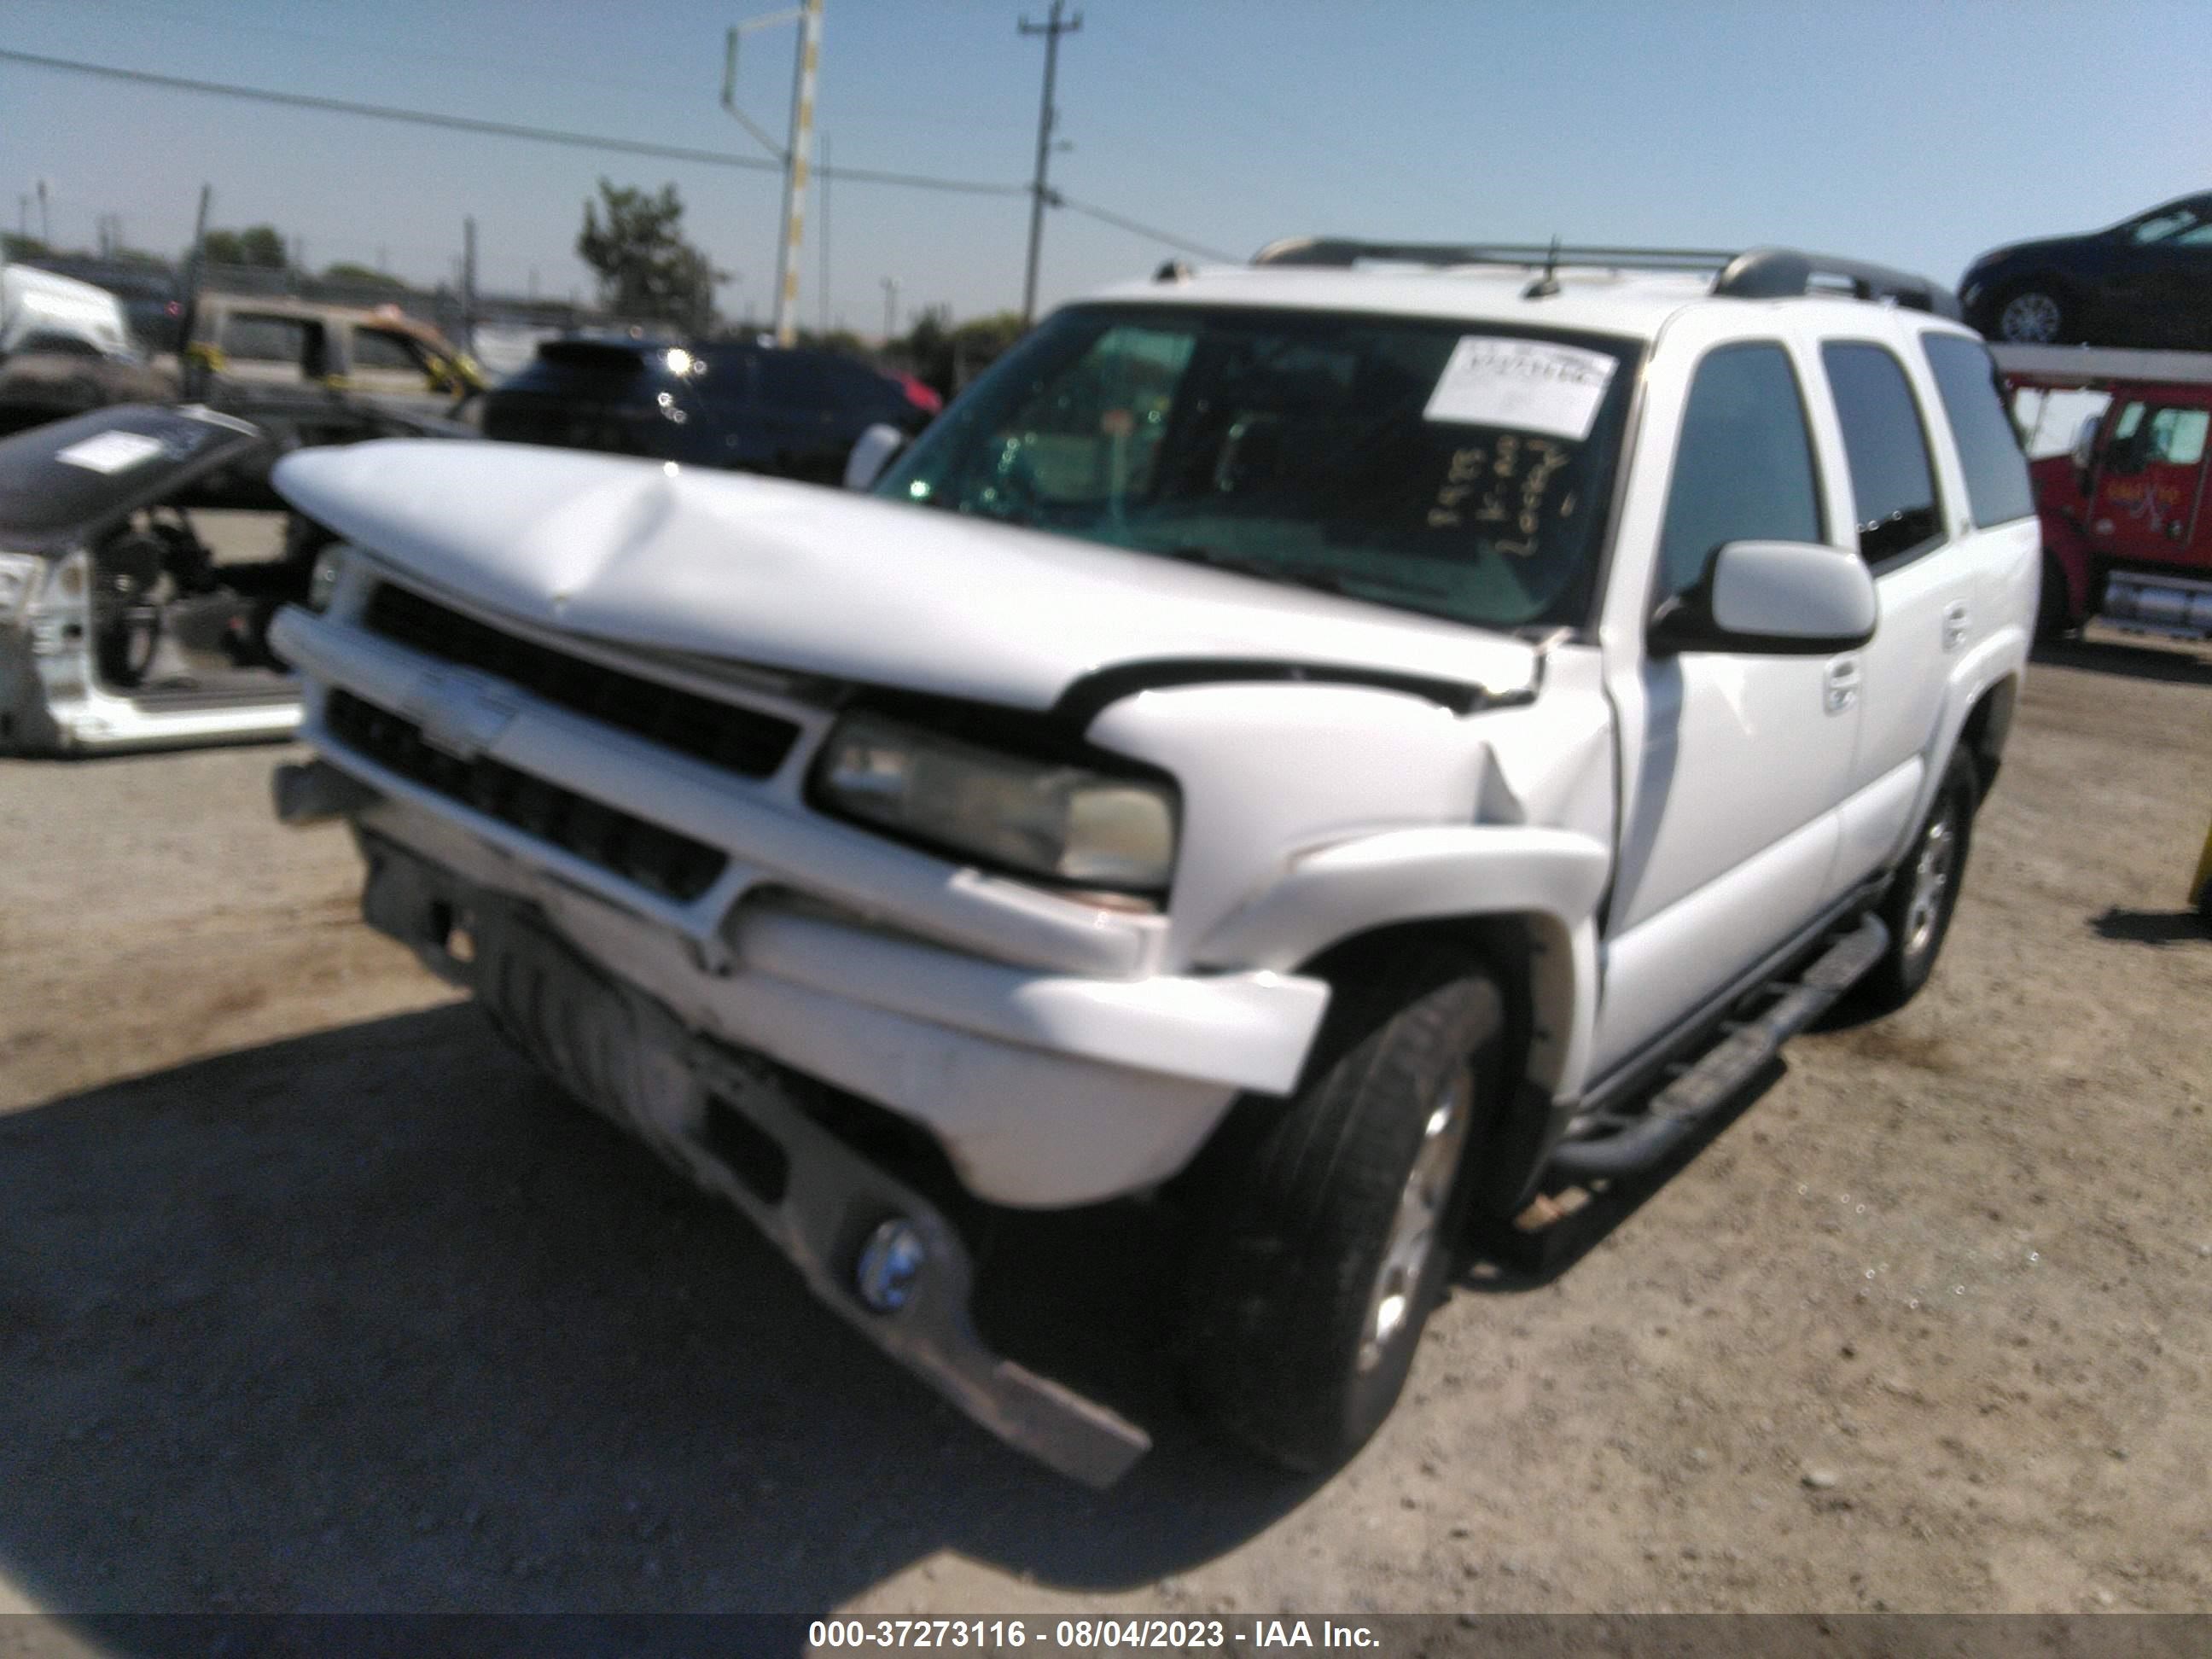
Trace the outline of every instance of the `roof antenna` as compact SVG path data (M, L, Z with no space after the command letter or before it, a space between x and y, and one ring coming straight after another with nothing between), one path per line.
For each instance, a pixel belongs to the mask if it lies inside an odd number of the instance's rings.
M1523 292L1522 298L1534 299L1556 296L1561 292L1555 274L1560 243L1556 233L1551 240L1541 274Z

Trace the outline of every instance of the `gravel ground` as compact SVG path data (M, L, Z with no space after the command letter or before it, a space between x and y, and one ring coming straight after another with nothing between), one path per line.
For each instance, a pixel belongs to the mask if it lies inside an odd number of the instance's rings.
M1565 1224L1565 1270L1472 1278L1437 1317L1402 1407L1365 1454L1327 1483L1286 1486L1210 1444L1140 1373L1122 1389L1161 1443L1115 1492L1078 1491L1001 1449L842 1328L746 1229L583 1114L557 1109L466 1007L355 919L356 862L342 832L279 830L264 805L273 748L61 764L0 762L0 1607L70 1610L933 1610L2203 1609L2211 1606L2212 947L2180 902L2212 806L2212 651L2098 640L2060 651L2032 673L2003 779L1978 825L1965 900L1931 988L1900 1017L1801 1039L1784 1077L1674 1177ZM1127 1294L1110 1351L1144 1349L1146 1297Z

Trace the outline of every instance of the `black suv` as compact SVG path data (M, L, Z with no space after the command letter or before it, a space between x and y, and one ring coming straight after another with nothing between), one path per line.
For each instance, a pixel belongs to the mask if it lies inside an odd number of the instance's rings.
M867 427L885 422L911 435L927 424L939 405L935 392L832 352L737 343L700 343L621 335L570 337L544 342L529 366L486 394L483 434L491 439L611 452L829 483L840 482L848 453Z

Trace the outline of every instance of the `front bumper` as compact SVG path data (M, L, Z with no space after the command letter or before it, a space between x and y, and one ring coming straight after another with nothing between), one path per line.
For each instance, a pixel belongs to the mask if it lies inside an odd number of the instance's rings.
M899 1114L930 1132L971 1193L1003 1206L1065 1208L1155 1186L1186 1164L1239 1093L1292 1089L1328 997L1320 981L1272 972L1168 974L1149 971L1159 919L1119 917L969 872L811 812L796 787L828 717L795 710L812 728L774 777L757 781L722 773L509 688L485 757L593 800L619 804L728 858L725 871L690 899L660 894L391 769L335 738L322 716L333 685L383 709L406 709L441 672L434 663L338 621L286 611L277 641L308 678L307 738L379 799L354 815L372 859L391 848L444 872L468 893L526 905L600 969L667 1008L686 1029L769 1058Z
M1103 1487L1117 1479L1150 1445L1144 1432L1108 1410L988 1349L969 1311L974 1266L957 1228L921 1195L856 1152L799 1109L772 1066L692 1034L666 1009L601 974L540 925L526 908L486 895L388 847L371 849L374 873L364 902L370 921L420 950L445 954L454 915L466 913L471 948L465 965L448 957L506 1032L571 1093L638 1135L698 1183L737 1205L797 1267L814 1292L874 1342L1002 1438L1068 1476ZM856 1291L856 1266L870 1234L892 1219L903 1221L921 1243L921 1267L903 1303L886 1311L871 1308Z

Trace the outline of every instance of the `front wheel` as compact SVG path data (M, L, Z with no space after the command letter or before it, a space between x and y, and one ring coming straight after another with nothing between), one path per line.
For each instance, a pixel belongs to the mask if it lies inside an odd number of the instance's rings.
M1879 911L1891 934L1887 951L1861 986L1862 999L1877 1013L1899 1009L1919 992L1931 973L1954 915L1969 849L1973 815L1980 796L1978 776L1972 757L1962 746L1954 750L1916 841L1881 902Z
M1996 319L1996 337L2005 343L2026 344L2055 344L2067 342L2071 319L2063 298L2047 284L2031 280L2009 294L2000 307Z
M1401 1394L1423 1326L1443 1291L1467 1194L1467 1153L1502 1094L1505 1024L1501 996L1491 981L1437 953L1412 952L1357 985L1341 988L1315 1070L1295 1099L1243 1102L1210 1151L1188 1331L1189 1381L1200 1408L1233 1435L1285 1467L1306 1474L1334 1467L1366 1443Z

